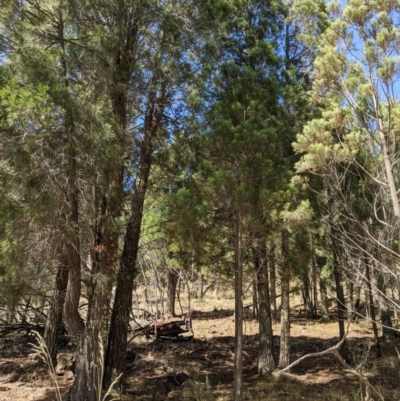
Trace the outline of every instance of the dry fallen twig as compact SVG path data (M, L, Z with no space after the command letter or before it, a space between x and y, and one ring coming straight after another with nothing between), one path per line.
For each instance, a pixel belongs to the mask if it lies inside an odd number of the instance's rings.
M328 354L334 354L341 364L348 372L353 374L363 381L366 387L366 394L365 401L373 401L373 398L371 396L371 390L376 393L381 401L385 401L383 397L379 391L369 383L368 379L355 370L349 366L340 354L339 351L345 340L349 332L349 326L348 326L345 334L339 343L331 347L326 350L320 352L312 353L307 354L298 359L283 369L273 374L277 377L286 372L306 359L311 357L315 357L322 356Z

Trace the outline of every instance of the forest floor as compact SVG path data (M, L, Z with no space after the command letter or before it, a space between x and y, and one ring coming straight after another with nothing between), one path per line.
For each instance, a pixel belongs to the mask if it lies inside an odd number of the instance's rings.
M192 304L193 315L192 324L194 338L189 341L149 341L143 338L136 338L130 345L127 356L128 378L128 390L126 395L117 398L109 397L107 401L114 399L141 401L232 401L233 375L234 338L233 299L217 299L207 298L203 301L195 300ZM254 320L245 320L244 325L243 380L245 401L288 401L305 400L348 401L365 400L365 386L357 376L342 367L337 359L331 354L306 359L286 374L277 377L260 378L257 373L258 337L258 323ZM37 367L29 343L35 339L25 333L17 336L6 336L0 339L0 401L57 401L56 387L47 370ZM376 359L371 324L365 320L351 324L346 344L346 359L353 368L366 377L378 393L371 394L375 401L381 400L392 401L400 400L400 372L399 341L382 344L383 358ZM306 354L325 350L338 343L338 326L336 322L324 323L305 319L297 307L291 310L291 362ZM73 380L73 373L67 370L57 376L57 384L62 394L67 392ZM279 325L274 325L275 354L279 353ZM67 345L62 351L65 356L74 353Z

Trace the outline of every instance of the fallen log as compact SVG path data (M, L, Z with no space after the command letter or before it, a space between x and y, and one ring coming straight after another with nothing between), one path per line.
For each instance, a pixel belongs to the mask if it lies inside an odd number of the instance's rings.
M36 331L42 333L44 332L44 327L43 325L39 325L27 323L9 323L7 324L0 324L0 338L3 337L7 336L8 334L17 332L24 331L28 334L33 331Z
M188 327L186 322L181 320L177 320L175 321L156 323L151 324L141 327L137 327L133 329L133 336L136 337L142 335L147 337L154 336L159 339L174 339L181 338L181 334L192 332Z

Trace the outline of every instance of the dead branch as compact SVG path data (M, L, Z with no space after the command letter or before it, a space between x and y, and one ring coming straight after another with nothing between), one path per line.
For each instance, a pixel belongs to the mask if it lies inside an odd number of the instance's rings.
M292 368L297 365L304 360L309 358L312 357L316 357L321 356L332 353L337 352L343 344L348 334L348 331L347 331L340 342L334 346L329 348L326 350L314 353L310 353L303 356L298 359L283 369L282 369L277 372L273 374L277 377L278 377L282 374L288 371Z
M292 363L285 368L280 370L273 374L277 377L286 372L304 360L311 357L315 357L322 356L328 354L333 354L339 361L346 371L358 377L365 384L366 388L366 394L365 401L373 401L373 398L371 396L371 389L378 396L381 401L384 401L384 399L378 390L369 383L368 379L349 366L341 355L340 356L339 350L343 344L349 332L349 326L346 332L340 342L324 351L314 353L310 353L303 356Z

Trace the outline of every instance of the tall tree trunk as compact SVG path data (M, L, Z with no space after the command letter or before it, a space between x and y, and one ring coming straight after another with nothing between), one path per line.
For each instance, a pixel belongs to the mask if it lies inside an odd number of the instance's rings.
M332 204L334 200L330 193L330 191L328 188L328 216L330 228L330 235L331 249L333 257L333 270L335 282L336 290L337 310L339 329L339 336L341 340L345 336L344 322L344 315L343 310L346 309L343 289L341 281L342 278L341 275L339 263L339 258L338 254L339 248L336 240L333 215Z
M315 259L315 254L313 253L311 261L312 281L313 297L312 301L313 305L313 318L316 318L317 314L318 297L317 284L317 275L318 277L317 271L317 267Z
M129 317L132 304L132 296L134 280L136 272L136 261L138 252L144 204L148 180L150 173L155 137L159 128L165 105L166 89L166 81L159 82L158 78L154 77L153 82L153 91L150 93L145 118L145 128L140 151L140 162L135 184L131 207L130 217L127 227L119 271L118 271L116 292L111 317L111 329L109 334L105 365L104 384L107 388L119 375L120 391L125 392L125 379L127 338L129 326ZM159 85L159 93L155 93L157 84Z
M85 333L84 332L85 326L78 309L81 292L81 270L80 247L78 234L77 230L78 226L78 194L76 186L74 185L75 189L71 192L71 206L72 204L71 222L74 222L74 242L66 244L67 249L68 261L69 279L64 307L64 321L68 334L78 342L78 348L75 371L75 378L73 388L80 389L78 392L71 392L72 399L78 401L86 401L84 387L87 383L88 378L86 369L81 369L82 365L87 359L85 355L84 344Z
M64 263L60 263L57 270L54 292L50 306L45 328L44 339L53 364L55 366L57 362L57 339L61 324L68 282L68 277L69 273L68 268Z
M252 279L252 299L253 303L252 308L252 315L253 319L258 319L259 317L259 306L258 293L257 278L258 272L256 268L254 275Z
M308 320L309 319L313 318L313 307L311 298L310 283L309 279L308 272L307 272L303 274L303 298L304 304L305 316Z
M280 271L281 281L281 317L280 346L279 367L283 368L289 365L290 357L290 316L289 293L290 277L289 254L289 234L287 230L283 228L281 236L282 255Z
M370 271L370 267L368 257L366 250L366 245L364 242L363 247L364 251L363 255L363 259L365 267L365 276L366 284L368 289L369 297L369 301L371 309L371 313L372 325L374 336L374 340L377 352L377 358L382 356L379 339L376 321L375 309L374 305L372 289L372 285Z
M259 237L257 240L257 247L255 250L255 266L257 273L257 281L259 304L259 351L258 372L261 377L271 372L275 367L275 363L273 349L273 339L272 322L270 302L269 286L266 242L265 238Z
M269 274L269 283L271 307L271 314L273 322L277 322L278 320L277 316L276 287L276 274L275 251L275 243L272 239L268 244L268 254L267 258L268 258L267 262Z
M178 279L178 275L176 271L172 269L169 269L167 273L167 313L171 316L175 317L176 315L175 310L176 290Z
M242 217L238 204L236 212L235 255L235 341L234 364L234 401L242 401L242 378L243 368L242 363L243 341L243 298L242 300L243 292L243 267L242 244Z
M322 270L319 266L320 287L320 292L321 302L320 306L321 320L323 322L329 322L330 320L328 305L327 286L326 282L326 278L322 276L321 271Z
M101 397L103 384L104 364L104 356L109 328L110 308L112 297L112 289L117 264L118 252L118 245L120 234L116 221L122 215L124 164L123 157L127 123L126 115L127 101L126 87L129 80L126 73L129 68L129 61L123 59L122 55L118 53L115 60L116 73L113 78L114 84L111 88L109 95L112 103L112 108L116 138L111 145L115 153L119 155L112 173L109 178L108 185L101 197L101 204L97 205L97 191L95 190L95 203L98 207L93 229L94 236L93 241L92 258L91 283L88 289L89 306L85 327L78 313L80 286L78 292L78 273L70 274L71 292L72 296L71 301L67 303L69 311L68 315L73 317L75 324L79 322L79 326L76 331L78 335L78 347L75 370L75 378L69 393L70 401L98 401Z

